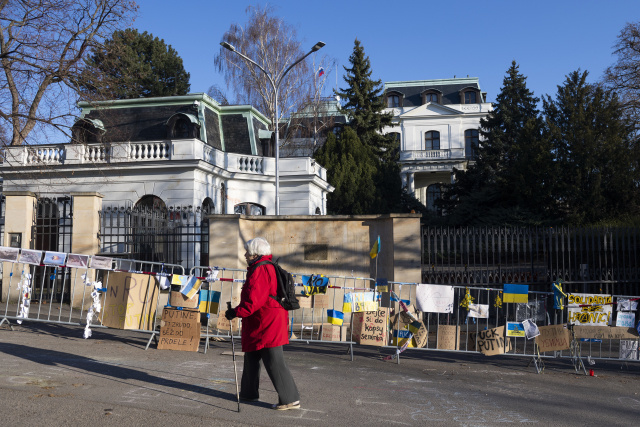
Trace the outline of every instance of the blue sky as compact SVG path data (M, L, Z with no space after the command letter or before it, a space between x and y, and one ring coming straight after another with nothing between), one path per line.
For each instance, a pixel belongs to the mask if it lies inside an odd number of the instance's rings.
M488 101L494 101L512 59L517 62L535 96L554 95L567 74L578 69L589 70L591 82L599 80L606 67L614 62L613 49L617 36L626 23L640 21L640 0L593 1L555 0L522 1L518 0L452 1L371 1L365 2L324 0L308 1L277 0L269 2L283 19L297 28L299 37L309 49L319 39L327 44L320 52L338 60L338 87L344 87L342 66L347 66L355 38L359 39L371 61L373 77L382 81L419 80L470 76L479 78L482 90L488 93ZM141 31L148 31L174 47L183 59L186 70L191 74L191 92L206 92L213 83L224 87L224 81L214 67L213 58L219 47L222 36L232 23L246 23L246 6L265 2L205 0L137 0L140 13L133 26ZM335 88L336 76L331 74L331 86Z

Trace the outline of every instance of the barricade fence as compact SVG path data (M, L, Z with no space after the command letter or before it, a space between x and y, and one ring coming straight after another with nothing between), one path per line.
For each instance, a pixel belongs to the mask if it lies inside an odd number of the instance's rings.
M556 309L554 292L528 291L523 303L503 302L504 289L493 287L434 285L385 281L368 278L296 273L292 273L301 308L288 313L290 321L289 332L291 341L348 345L353 361L353 344L369 344L396 350L392 357L399 362L402 351L421 351L486 352L487 334L500 339L504 354L534 358L537 368L545 357L572 357L576 370L585 368L581 358L638 361L638 335L633 327L637 322L637 297L610 295L579 296L579 314L570 311L567 300L561 309ZM179 287L171 278L176 276L200 279L198 296L192 307L200 312L201 338L205 339L204 352L208 349L211 339L239 336L241 325L238 318L230 322L223 316L228 302L234 307L239 303L241 290L246 278L246 270L204 266L191 268L188 276L181 265L81 255L46 252L42 261L42 251L22 250L14 261L4 261L3 307L0 306L0 324L28 321L83 326L86 334L92 327L108 327L150 334L146 349L160 333L163 309L181 307L173 299ZM569 346L556 350L541 350L536 341L526 338L523 323L530 321L538 327L563 325L576 316L596 317L606 328L570 327ZM0 248L0 259L12 258L5 253L8 248ZM33 283L33 277L39 277L39 283ZM68 261L59 263L60 255Z

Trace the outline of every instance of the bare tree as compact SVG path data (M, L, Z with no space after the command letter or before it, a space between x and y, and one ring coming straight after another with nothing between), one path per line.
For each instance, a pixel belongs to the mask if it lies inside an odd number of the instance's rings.
M0 118L11 135L10 145L25 145L27 136L38 126L42 126L45 134L52 129L64 131L68 128L70 118L74 109L75 93L86 56L95 45L111 35L113 31L127 25L137 9L135 2L128 0L0 0L0 59L3 69L0 79Z
M271 129L275 129L275 123L283 117L287 117L293 112L301 110L309 98L309 94L313 92L312 69L308 59L301 62L288 72L279 86L278 103L281 117L275 118L275 95L267 77L261 70L245 61L238 55L222 47L214 59L216 67L223 73L228 87L235 97L234 103L244 103L252 105L272 119ZM253 60L265 69L275 81L279 81L288 67L304 54L295 28L274 15L273 6L250 7L245 10L250 19L244 27L238 24L232 24L229 30L223 35L222 40L234 46L237 50Z
M620 100L634 124L636 132L640 132L640 22L628 23L623 29L618 36L618 40L615 46L614 54L617 55L617 62L605 70L604 82L607 87L614 90L618 93Z

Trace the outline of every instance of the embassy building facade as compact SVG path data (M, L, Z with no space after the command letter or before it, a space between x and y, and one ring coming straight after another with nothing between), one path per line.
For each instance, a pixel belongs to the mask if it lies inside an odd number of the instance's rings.
M400 142L400 161L403 184L412 193L429 209L436 210L434 203L441 195L441 186L455 181L454 168L464 171L475 158L479 140L480 119L487 116L492 108L491 103L486 102L486 93L481 91L479 78L462 78L388 82L384 86L384 93L387 112L392 112L396 126L385 129L385 133L394 134Z

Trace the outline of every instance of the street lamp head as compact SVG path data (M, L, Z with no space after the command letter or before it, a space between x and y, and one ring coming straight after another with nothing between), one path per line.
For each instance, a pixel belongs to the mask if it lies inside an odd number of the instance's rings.
M227 42L221 42L220 45L225 48L235 53L236 49L234 46Z
M321 41L319 41L312 47L311 52L315 52L319 50L320 49L325 46L325 43Z

